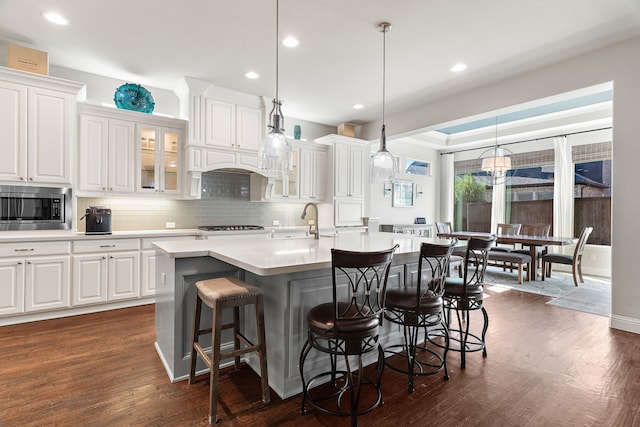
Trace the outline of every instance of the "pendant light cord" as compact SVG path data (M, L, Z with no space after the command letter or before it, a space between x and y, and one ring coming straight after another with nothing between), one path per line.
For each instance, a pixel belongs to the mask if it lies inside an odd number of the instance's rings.
M279 71L279 0L276 0L276 56L276 83L275 100L279 101L278 91Z
M385 126L385 106L386 84L386 33L388 29L388 24L384 23L382 24L383 38L383 53L382 57L383 61L382 74L382 125Z

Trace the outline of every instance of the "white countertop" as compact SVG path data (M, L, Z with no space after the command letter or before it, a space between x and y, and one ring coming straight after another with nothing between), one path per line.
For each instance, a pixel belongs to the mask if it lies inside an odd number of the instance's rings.
M84 240L99 239L122 238L147 238L177 236L194 236L203 235L198 229L163 229L161 230L115 231L111 234L105 235L87 235L83 232L78 232L74 230L46 230L4 231L0 231L0 243L21 242L49 241L64 240Z
M264 276L327 268L331 267L331 248L355 251L376 251L388 249L399 243L394 256L416 256L416 261L421 242L445 243L449 241L433 238L414 237L408 235L389 233L357 233L353 232L327 236L322 236L317 240L311 238L275 239L258 235L247 235L228 237L223 236L210 240L154 242L153 246L166 256L172 258L181 258L210 256L255 274Z

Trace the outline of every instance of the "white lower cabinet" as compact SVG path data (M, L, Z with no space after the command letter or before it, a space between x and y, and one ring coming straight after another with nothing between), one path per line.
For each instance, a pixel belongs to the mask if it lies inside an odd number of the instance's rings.
M156 285L155 275L157 254L155 250L143 250L141 253L141 279L140 296L142 297L155 295Z
M87 313L96 310L103 310L102 306L122 307L153 302L157 285L156 274L156 251L152 246L153 242L164 240L197 240L194 234L159 237L116 238L112 236L68 241L56 241L25 243L0 243L0 325L4 325L65 316L71 314Z
M76 306L139 298L140 294L140 262L139 239L103 239L105 240L78 241L73 244L73 305Z
M70 256L46 256L44 257L22 258L3 259L0 263L0 315L7 315L69 307L69 289L68 285L70 260Z
M66 308L70 306L69 288L70 270L70 256L50 256L48 257L37 257L24 259L26 263L25 284L25 312L29 312L54 309Z
M70 306L69 282L70 278L70 244L66 242L32 242L30 243L12 243L0 244L0 316L11 315L65 308Z
M24 286L25 264L23 259L2 259L0 262L0 316L5 315L19 314L24 312Z

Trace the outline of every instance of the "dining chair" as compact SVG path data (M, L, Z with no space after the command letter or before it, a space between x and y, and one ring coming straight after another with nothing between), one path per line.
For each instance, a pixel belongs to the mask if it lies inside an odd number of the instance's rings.
M514 224L498 223L497 228L496 235L515 235L520 234L521 224ZM497 244L490 250L495 250L508 252L514 249L514 244Z
M515 235L520 233L521 224L498 223L496 229L498 235ZM515 249L515 244L500 244L496 243L490 250L493 251L506 252L510 252ZM495 261L495 265L501 265L504 272L508 267L512 273L515 267L513 263L505 261Z
M488 260L488 254L496 239L494 234L489 239L471 238L468 243L464 263L462 278L450 277L445 278L445 288L443 298L447 327L449 328L450 351L461 352L461 369L466 367L466 353L481 351L485 358L487 354L485 337L488 328L489 318L483 303L483 282ZM477 310L481 311L483 318L482 328L480 333L472 331L470 327L471 321L471 312ZM451 310L456 312L457 325L451 326Z
M584 283L582 271L582 258L586 243L594 227L586 227L582 230L577 243L573 255L559 254L553 253L547 254L542 257L542 280L545 280L545 277L551 277L551 267L553 263L568 265L572 265L572 273L575 286L579 286L579 282Z
M458 269L460 278L462 275L462 262L465 256L466 252L466 246L463 242L462 245L459 240L457 245L454 249L450 258L449 264L454 266ZM450 222L435 221L437 233L453 233L453 228Z
M385 347L385 363L387 367L408 376L408 392L414 393L414 377L433 375L444 369L444 380L449 379L446 361L449 345L448 330L444 319L443 300L445 281L450 257L457 240L453 239L449 245L422 242L420 250L416 283L408 283L402 288L388 289L386 293L384 318L392 323L402 326L404 339L403 343ZM442 354L436 351L438 346L429 345L429 330L438 328L442 330L441 336L444 342ZM425 332L419 343L420 331Z
M351 425L356 426L358 416L374 409L382 403L381 379L384 368L384 350L379 341L379 331L383 318L387 281L394 253L399 244L387 250L372 252L360 252L332 249L332 301L313 306L307 314L307 339L302 348L299 361L300 376L302 383L302 400L300 414L306 414L306 404L323 413L351 418ZM312 348L329 356L329 369L316 374L307 380L304 374L305 362ZM363 355L378 350L377 379L371 379L363 375ZM351 367L350 357L357 358L357 366ZM338 367L338 357L344 357L343 366ZM317 358L312 365L318 366ZM372 389L362 393L363 388Z
M550 233L551 225L543 223L537 223L535 224L522 224L519 234L529 236L540 236L547 237ZM538 246L536 249L536 258L537 262L542 268L542 257L548 253L548 246ZM530 248L526 245L522 245L522 248L518 249L514 249L512 252L524 254L530 254ZM536 275L537 273L538 265L533 266L536 270Z

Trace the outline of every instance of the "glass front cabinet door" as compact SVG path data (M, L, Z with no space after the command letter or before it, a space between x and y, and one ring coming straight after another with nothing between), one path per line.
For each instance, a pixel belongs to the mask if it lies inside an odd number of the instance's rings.
M140 125L137 132L139 145L139 167L137 185L137 191L162 194L179 194L180 185L179 178L180 150L182 135L182 130L162 127Z

